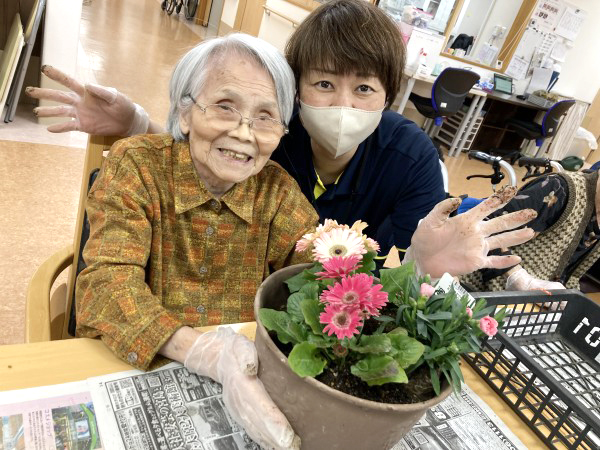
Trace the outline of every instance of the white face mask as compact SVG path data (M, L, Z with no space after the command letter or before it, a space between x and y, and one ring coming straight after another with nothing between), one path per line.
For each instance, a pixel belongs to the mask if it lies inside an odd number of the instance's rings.
M336 158L357 148L377 127L381 119L383 110L369 111L346 107L316 107L308 105L300 101L300 116L303 126L312 138Z

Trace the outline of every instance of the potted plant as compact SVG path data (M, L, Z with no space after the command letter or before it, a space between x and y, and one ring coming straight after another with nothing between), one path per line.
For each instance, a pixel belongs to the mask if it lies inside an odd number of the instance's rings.
M296 251L312 251L315 263L287 267L269 276L258 290L255 303L257 323L256 345L260 361L259 376L274 401L286 416L301 439L303 449L385 449L393 447L427 411L448 396L452 390L459 393L463 379L459 364L460 355L465 352L479 352L481 338L494 335L504 315L504 310L491 317L494 307L486 307L485 300L469 305L467 295L460 298L452 288L448 292L431 286L429 276L416 276L413 264L380 270L380 280L373 276L378 244L361 233L367 224L358 221L351 227L327 219L315 232L304 236L297 244Z

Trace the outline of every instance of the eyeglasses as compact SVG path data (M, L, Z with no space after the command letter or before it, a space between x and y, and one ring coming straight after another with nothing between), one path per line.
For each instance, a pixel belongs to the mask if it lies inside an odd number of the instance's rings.
M271 142L278 141L281 137L289 132L288 127L281 122L275 119L266 116L254 118L245 117L236 109L227 105L216 104L200 105L191 95L187 95L192 101L205 115L207 120L214 127L223 131L231 130L239 127L243 120L246 120L256 139L263 142Z

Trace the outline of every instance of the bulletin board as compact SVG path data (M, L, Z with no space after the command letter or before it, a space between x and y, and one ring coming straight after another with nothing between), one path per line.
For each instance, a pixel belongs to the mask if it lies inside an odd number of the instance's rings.
M508 66L505 73L516 80L522 80L531 76L536 68L551 67L555 64L565 62L568 51L572 46L586 17L587 13L563 0L539 0L535 7L520 41Z

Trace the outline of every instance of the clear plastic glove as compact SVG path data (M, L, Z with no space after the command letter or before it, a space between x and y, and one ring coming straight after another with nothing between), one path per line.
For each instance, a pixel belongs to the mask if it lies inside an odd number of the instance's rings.
M300 449L300 438L296 436L290 424L271 399L263 385L256 375L258 368L258 359L254 343L242 335L236 333L229 327L221 327L215 332L203 333L196 340L188 352L184 362L185 368L197 374L209 377L223 385L223 400L230 414L245 429L249 436L265 449Z
M524 268L521 268L508 276L505 287L506 291L520 291L537 290L548 291L552 290L567 289L564 285L560 283L536 278L530 275ZM557 302L548 302L544 303L544 307L554 310L566 308L567 301Z
M536 210L527 209L503 215L486 221L487 216L510 201L517 191L516 187L510 186L502 189L465 213L452 217L448 217L462 203L459 198L446 199L438 204L421 222L413 235L410 248L406 251L405 261L415 261L419 274L429 274L434 278L439 278L446 272L456 276L467 274L483 268L507 268L518 264L522 259L516 255L500 256L488 256L488 252L493 249L510 247L524 243L535 235L531 228L510 231L529 222L537 216Z
M70 92L59 90L27 87L25 91L30 97L58 102L63 105L34 108L34 113L39 117L66 117L71 119L61 123L50 125L47 129L51 132L83 131L90 134L105 135L129 136L147 132L150 123L148 115L143 108L113 88L90 84L84 86L76 80L51 66L46 65L42 67L42 72L51 79L71 90Z
M567 289L560 283L536 278L530 275L524 268L521 268L508 276L505 289L509 291L543 290Z

